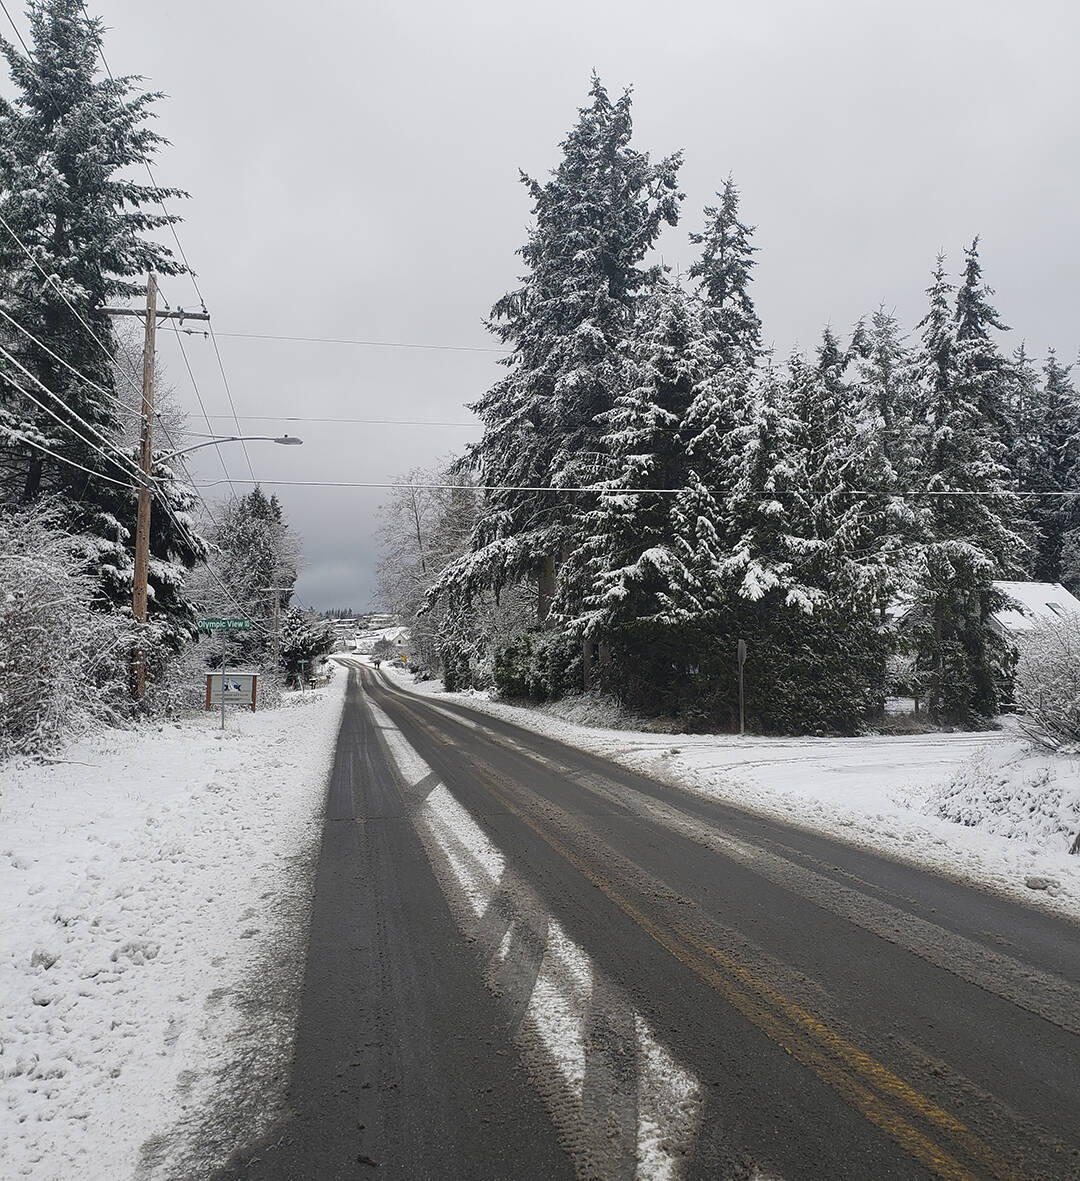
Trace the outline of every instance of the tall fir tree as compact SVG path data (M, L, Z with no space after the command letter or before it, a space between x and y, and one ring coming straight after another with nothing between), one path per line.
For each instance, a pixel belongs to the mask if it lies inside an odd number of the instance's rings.
M1080 400L1071 378L1071 366L1062 365L1051 349L1043 367L1041 382L1023 353L1015 360L1016 390L1015 403L1023 407L1023 434L1017 435L1017 475L1019 491L1030 494L1026 506L1035 528L1030 569L1034 580L1057 583L1064 577L1062 556L1065 542L1080 526L1080 494L1080 474Z
M991 336L991 331L1004 332L1009 330L990 301L994 291L983 282L978 236L966 250L963 278L956 292L954 354L956 379L964 384L984 420L996 437L1002 459L1008 459L1013 439L1009 402L1011 376L1008 362Z
M736 433L742 457L735 491L728 501L732 543L720 570L731 586L731 628L758 653L751 674L754 684L752 718L767 729L855 729L881 701L886 643L880 615L892 587L891 566L897 547L891 533L895 499L881 485L881 459L871 444L872 426L862 414L863 400L845 375L865 337L858 328L851 347L844 350L831 330L826 330L815 358L792 357L785 377L770 373L754 420Z
M8 499L29 501L45 494L58 498L68 529L89 536L103 598L121 607L130 598L135 493L123 493L99 475L132 484L136 456L122 444L123 403L115 386L116 337L104 307L111 300L139 293L146 271L177 275L183 269L168 250L145 235L178 219L153 210L160 201L186 194L128 179L130 167L150 161L165 140L147 125L160 94L138 90L136 77L107 78L98 74L103 22L87 18L79 0L34 0L29 4L30 58L0 37L17 94L12 101L0 100L0 215L9 228L0 228L0 343L15 361L0 361L0 482ZM203 542L172 519L189 511L188 494L179 490L168 471L159 469L158 496L169 503L173 515L159 511L152 539L150 612L174 638L190 624L190 608L181 600L182 568L205 554ZM20 386L50 408L55 418L18 390Z
M990 625L990 616L1004 601L991 583L1017 574L1027 548L1010 470L1005 466L1000 431L1005 412L1004 367L987 333L999 321L985 299L974 247L968 252L965 276L954 311L949 308L951 290L940 255L928 293L930 308L920 324L922 340L919 362L927 424L926 445L920 468L920 488L925 494L920 519L916 600L909 618L918 667L933 721L973 726L996 712L1005 672L1006 652Z
M701 247L701 256L690 266L690 277L698 280L701 298L711 312L711 326L714 343L724 365L740 362L752 367L761 353L761 325L750 291L756 247L750 244L755 227L746 226L739 218L739 195L733 180L730 176L718 196L719 205L705 207L706 226L702 233L690 233L690 242Z
M633 147L630 92L613 103L595 75L587 104L562 146L563 157L547 182L521 176L533 201L534 225L521 254L527 269L520 287L496 302L488 325L511 350L505 361L508 374L472 407L484 423L484 435L468 456L485 484L503 486L489 494L468 555L445 573L439 588L461 595L484 585L495 588L530 577L539 580L538 615L544 618L556 594L555 569L577 546L589 499L559 492L591 483L605 430L602 418L625 387L625 351L637 300L653 274L642 263L664 224L676 224L682 194L677 190L678 153L656 163ZM574 613L583 588L559 583L563 611Z
M873 445L879 454L885 479L902 489L908 487L918 455L920 427L916 420L916 408L919 400L914 356L905 342L895 315L880 306L873 314L864 335L864 351L858 362L859 389L863 404L860 412L865 420Z
M628 349L629 378L613 409L600 417L608 430L603 440L611 475L595 484L602 493L597 507L584 518L587 538L570 560L581 565L580 582L586 588L582 611L571 624L602 651L605 687L616 690L634 709L670 709L672 691L686 686L691 642L688 629L702 612L689 559L693 555L672 526L672 491L686 487L691 477L681 428L698 386L709 377L715 354L703 330L701 306L676 284L661 280L642 302Z

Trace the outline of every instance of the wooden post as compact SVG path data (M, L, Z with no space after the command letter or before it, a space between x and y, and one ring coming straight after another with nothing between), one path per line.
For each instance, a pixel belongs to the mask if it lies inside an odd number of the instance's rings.
M279 653L280 649L279 630L280 608L280 590L274 587L273 632L273 671L276 679L279 670L280 660Z
M145 624L147 617L147 593L151 507L152 433L154 385L157 281L154 273L148 275L143 361L140 453L139 462L142 478L139 490L135 545L133 595L132 599L133 615L139 625ZM136 700L141 700L145 693L146 673L146 660L140 635L134 656L133 693Z
M744 667L747 655L747 646L745 640L739 639L737 644L738 678L739 722L739 735L745 735L745 708L744 685Z
M549 614L554 595L556 571L554 556L547 556L542 562L537 575L537 614L538 622L542 623L546 621Z
M598 674L597 687L603 692L613 692L611 669L612 664L610 643L602 637L597 644L597 654Z
M226 629L222 627L221 632L222 641L221 652L221 729L225 730L226 716L225 696L226 694Z

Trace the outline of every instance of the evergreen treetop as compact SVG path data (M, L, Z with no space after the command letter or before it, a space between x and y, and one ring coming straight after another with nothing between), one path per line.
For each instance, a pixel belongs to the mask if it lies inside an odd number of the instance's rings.
M749 291L757 248L750 243L755 228L744 224L738 217L739 197L733 179L729 176L719 197L719 206L705 206L706 225L703 232L690 234L690 242L702 247L701 256L690 266L690 277L700 281L700 294L712 313L715 344L723 362L730 363L739 358L752 365L761 352L761 323Z
M512 350L504 362L509 373L472 407L484 423L484 435L468 456L486 483L530 489L492 491L476 529L470 555L447 572L441 585L466 592L484 584L497 587L521 578L572 548L577 519L584 506L577 497L533 490L581 487L590 483L605 428L600 417L612 408L625 383L625 348L640 293L653 275L642 263L664 224L675 224L682 195L677 188L679 153L654 164L648 155L633 148L630 92L613 102L594 75L588 104L562 145L563 157L544 183L521 175L533 201L534 225L520 253L528 268L519 288L497 301L488 325Z

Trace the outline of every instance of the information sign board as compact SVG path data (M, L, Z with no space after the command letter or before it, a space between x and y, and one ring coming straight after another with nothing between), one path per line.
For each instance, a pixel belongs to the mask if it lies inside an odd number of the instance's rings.
M205 709L209 710L226 705L241 705L255 711L257 696L257 674L226 671L224 675L220 672L206 673L206 700ZM224 697L221 691L224 681Z

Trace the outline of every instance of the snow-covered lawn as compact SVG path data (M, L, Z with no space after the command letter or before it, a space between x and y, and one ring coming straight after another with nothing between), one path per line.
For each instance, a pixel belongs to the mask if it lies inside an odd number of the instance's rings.
M306 913L321 830L319 823L347 679L339 674L324 691L288 696L281 708L253 714L231 709L224 733L215 713L129 732L111 731L75 744L54 766L8 761L0 772L0 1177L49 1179L197 1176L199 1157L221 1155L267 1120L288 1057L302 968ZM205 1114L228 1094L235 1106L230 1128L211 1128ZM257 988L259 1004L246 1004Z
M707 735L675 735L582 726L545 712L492 701L482 694L446 694L438 680L416 683L401 668L383 666L397 685L414 693L454 700L605 757L667 783L825 833L1055 911L1080 917L1080 856L1068 855L1069 844L1080 828L1080 759L1032 751L1014 727L995 732L862 737L847 739L786 739Z

